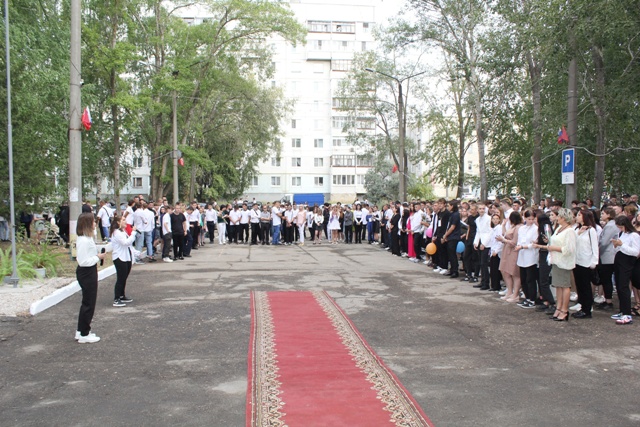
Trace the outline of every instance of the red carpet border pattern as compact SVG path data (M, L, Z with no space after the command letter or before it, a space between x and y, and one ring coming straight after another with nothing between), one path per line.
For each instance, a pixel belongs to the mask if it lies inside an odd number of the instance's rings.
M360 410L382 413L375 425L382 425L406 427L415 427L434 426L405 388L369 346L346 315L327 293L322 291L260 292L252 292L252 328L249 353L249 380L247 394L247 427L297 427L287 417L288 404L295 404L297 400L289 394L289 398L284 401L278 356L276 337L279 332L275 327L271 304L271 300L275 298L297 297L309 293L312 297L307 300L316 302L334 329L327 334L340 340L344 348L344 358L350 358L353 363L353 371L358 371L366 381L361 381L363 385L369 383L368 390L375 390L375 396L370 392L350 391L359 396L371 393L371 398ZM332 405L339 408L335 413L349 412L350 396L346 394L336 398ZM340 420L333 420L331 425L353 425L353 420L340 424ZM305 351L300 350L301 354L308 356L310 361L317 360ZM323 425L309 421L305 421L305 425ZM291 318L287 323L299 320ZM336 376L342 375L337 371Z

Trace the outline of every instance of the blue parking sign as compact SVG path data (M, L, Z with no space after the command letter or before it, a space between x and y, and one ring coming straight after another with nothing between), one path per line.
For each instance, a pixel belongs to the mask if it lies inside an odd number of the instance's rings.
M561 169L562 173L562 184L574 184L575 162L575 148L570 148L562 151L562 165Z

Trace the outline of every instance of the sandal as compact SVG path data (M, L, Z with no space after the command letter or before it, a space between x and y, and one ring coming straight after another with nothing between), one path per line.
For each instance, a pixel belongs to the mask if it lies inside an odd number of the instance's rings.
M640 306L636 305L637 306L632 307L631 312L632 310L632 314L636 316L640 316Z

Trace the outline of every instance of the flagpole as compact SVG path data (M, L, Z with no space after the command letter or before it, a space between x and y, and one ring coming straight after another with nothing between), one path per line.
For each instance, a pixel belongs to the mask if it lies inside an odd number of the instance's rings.
M10 216L11 226L12 271L12 275L4 278L5 282L9 284L13 284L13 287L17 287L19 280L17 272L16 245L15 235L16 231L14 191L13 160L12 135L11 94L10 59L9 21L8 0L4 0L5 24L6 67L7 93L7 125L8 147L9 179Z

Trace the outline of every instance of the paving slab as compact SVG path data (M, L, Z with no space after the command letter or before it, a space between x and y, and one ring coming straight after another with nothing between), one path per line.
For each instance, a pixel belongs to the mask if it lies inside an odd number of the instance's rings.
M0 426L244 426L250 311L250 290L325 290L337 301L372 347L410 391L436 426L537 426L555 424L566 426L639 426L640 410L636 400L640 382L640 345L637 341L639 324L618 327L604 313L594 313L594 319L559 323L550 321L546 315L498 301L496 294L475 290L470 284L431 273L426 266L395 257L373 245L311 245L299 246L206 245L184 261L133 266L126 293L135 301L122 309L111 306L115 276L101 280L93 329L103 340L94 345L80 345L73 340L80 301L79 293L32 318L0 318Z

